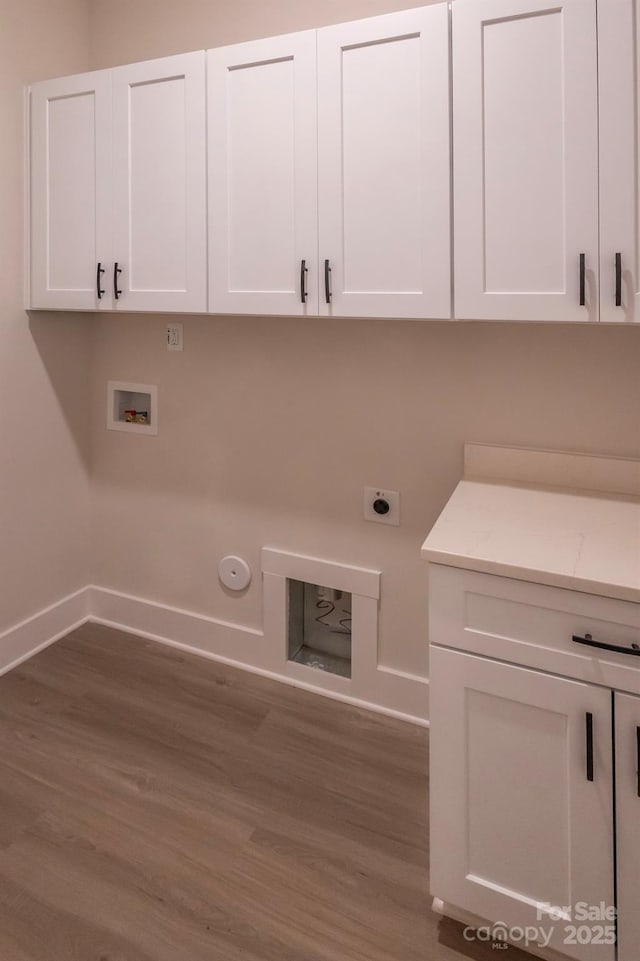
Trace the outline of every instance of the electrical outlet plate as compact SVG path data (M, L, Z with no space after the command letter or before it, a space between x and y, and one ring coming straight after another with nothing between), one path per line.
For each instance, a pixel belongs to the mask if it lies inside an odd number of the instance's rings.
M399 526L400 522L400 496L399 492L390 490L385 488L364 487L364 519L375 522L395 526ZM376 500L385 500L389 505L389 511L385 514L380 514L375 511L373 506Z
M172 323L167 324L166 329L167 349L170 351L183 351L183 323Z

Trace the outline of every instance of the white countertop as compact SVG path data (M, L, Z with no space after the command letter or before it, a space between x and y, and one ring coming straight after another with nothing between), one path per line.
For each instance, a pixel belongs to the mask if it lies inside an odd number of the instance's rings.
M460 482L422 547L422 557L431 562L531 581L640 603L640 497L618 493L595 492L495 478L467 478Z

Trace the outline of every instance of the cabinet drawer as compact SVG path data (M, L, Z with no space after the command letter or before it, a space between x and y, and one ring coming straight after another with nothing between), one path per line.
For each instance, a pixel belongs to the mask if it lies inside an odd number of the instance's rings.
M632 644L640 644L640 604L536 584L518 580L431 564L429 568L429 642L634 693L640 693L640 656L584 646L571 640L575 636L591 635L594 641L632 649Z

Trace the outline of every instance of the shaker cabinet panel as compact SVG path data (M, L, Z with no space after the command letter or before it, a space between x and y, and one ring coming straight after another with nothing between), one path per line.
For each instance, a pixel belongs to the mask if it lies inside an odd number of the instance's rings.
M57 308L93 310L110 303L106 288L106 274L98 276L98 264L107 269L111 248L111 71L99 72L44 82L32 86L30 103L31 125L31 168L30 195L31 273L30 306L34 308ZM105 288L105 296L98 297L98 278Z
M206 311L206 209L205 70L204 52L200 52L121 67L113 70L113 173L114 219L113 258L121 272L113 280L119 291L117 304L122 310Z
M455 313L457 318L532 320L585 321L598 319L598 169L597 53L595 0L489 0L457 0L453 5L453 34Z
M614 961L613 943L572 944L565 927L573 921L575 905L583 901L590 905L613 904L613 853L611 723L611 691L591 685L432 646L430 676L431 731L430 788L431 888L436 897L483 918L501 922L505 927L530 926L552 931L549 946L581 961ZM571 906L565 918L539 917L539 905Z
M638 883L640 873L640 697L616 693L615 699L616 806L618 921L618 961L636 961L640 956L640 913L638 909Z
M321 259L320 313L347 316L450 317L450 171L448 13L445 3L318 30L318 95L319 255Z
M640 18L637 0L618 0L598 4L600 166L600 222L601 266L600 317L602 321L625 322L640 322L640 169L638 163L640 147Z
M209 166L210 310L217 313L317 314L317 206L316 31L303 32L208 51L208 162Z

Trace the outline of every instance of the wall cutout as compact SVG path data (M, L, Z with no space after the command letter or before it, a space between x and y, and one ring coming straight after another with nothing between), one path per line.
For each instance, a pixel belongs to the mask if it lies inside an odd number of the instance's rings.
M378 657L378 607L381 573L377 571L264 547L262 554L265 624L265 642L270 650L274 669L298 682L372 702L379 682Z
M288 660L344 677L351 678L351 644L352 598L351 593L291 579L288 582L289 605L288 628Z
M157 395L157 387L153 385L136 384L127 382L109 381L108 386L107 409L107 429L150 434L154 435L158 434Z

